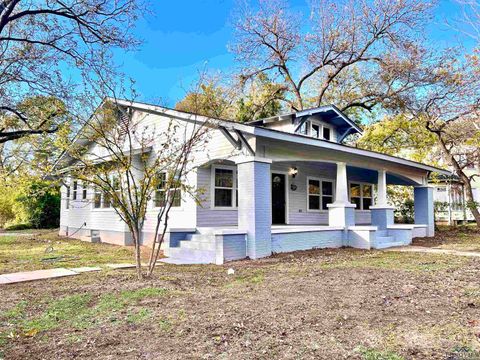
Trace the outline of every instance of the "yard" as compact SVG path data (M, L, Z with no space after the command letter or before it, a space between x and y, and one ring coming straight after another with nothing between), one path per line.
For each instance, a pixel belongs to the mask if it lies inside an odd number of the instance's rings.
M160 265L153 279L138 282L133 270L111 271L83 274L75 277L0 287L0 358L11 359L70 358L185 359L191 358L286 359L310 358L333 359L476 359L480 357L480 258L427 254L336 249L332 250L316 250L278 255L263 260L234 262L223 266L188 266ZM90 244L56 238L49 233L30 239L20 237L0 238L0 273L52 266L41 260L45 255L44 249L49 245L53 246L55 256L77 256L72 266L131 260L129 250L100 244ZM480 231L460 229L441 231L431 244L418 240L419 245L480 249ZM236 270L233 275L226 274L229 268Z

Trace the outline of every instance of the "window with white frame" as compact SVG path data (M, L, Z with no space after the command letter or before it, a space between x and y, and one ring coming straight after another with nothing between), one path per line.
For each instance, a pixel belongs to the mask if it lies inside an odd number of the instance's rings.
M78 183L77 181L73 181L73 187L72 196L72 200L76 200L77 198Z
M87 192L88 186L86 182L82 182L82 200L86 200L87 198Z
M220 167L213 167L212 175L213 191L213 206L216 208L232 208L236 206L236 174L234 168Z
M312 137L317 138L328 140L331 140L332 132L332 131L331 127L316 121L307 121L303 123L299 129L299 133L304 135L308 135Z
M327 140L331 140L331 129L329 127L325 126L322 127L323 135L323 139Z
M309 121L305 121L300 127L298 133L304 135L308 135L309 133L310 123Z
M102 205L102 192L100 188L96 186L94 189L94 208L100 208Z
M356 205L356 210L369 210L372 205L373 201L373 185L366 183L350 183L350 202Z
M168 201L172 201L172 207L181 207L181 190L179 186L175 187L175 179L173 179L172 184L173 185L171 189L167 189L168 186L167 177L167 172L162 172L158 174L157 184L154 195L154 207L164 207ZM169 195L167 200L167 190Z
M334 199L334 195L333 190L334 188L333 181L314 178L307 178L308 204L308 210L311 211L328 210L327 204L333 203Z
M70 205L70 184L67 184L66 187L66 209L69 209Z

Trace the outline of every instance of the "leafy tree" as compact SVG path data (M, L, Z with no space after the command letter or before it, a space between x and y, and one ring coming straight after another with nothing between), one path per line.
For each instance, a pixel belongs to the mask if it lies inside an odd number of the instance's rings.
M25 214L24 221L29 224L34 228L54 228L59 226L60 214L60 197L59 188L51 185L52 183L44 181L37 181L27 185L22 194L15 199L23 209Z
M258 119L271 117L279 114L282 109L282 102L285 97L285 91L282 85L272 83L265 74L261 73L250 82L252 83L236 103L236 113L235 117L238 122L246 122Z
M230 87L220 85L215 79L210 79L204 83L203 82L193 91L187 93L185 97L176 104L175 108L178 110L197 114L215 118L230 118L232 114L232 105L235 98L235 89Z

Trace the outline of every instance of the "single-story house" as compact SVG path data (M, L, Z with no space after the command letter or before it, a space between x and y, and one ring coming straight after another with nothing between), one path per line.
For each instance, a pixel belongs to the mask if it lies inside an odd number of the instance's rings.
M410 244L413 237L434 236L433 188L428 185L429 174L433 172L448 175L447 171L402 158L356 148L343 143L347 136L362 133L358 125L333 105L324 106L245 123L214 119L144 103L115 100L119 106L129 109L137 120L161 132L172 120L181 127L210 122L210 139L201 154L195 155L196 170L189 176L188 183L204 191L201 203L185 195L177 200L170 213L168 235L164 245L165 260L175 263L220 263L236 259L265 257L275 253L316 248L332 248L346 246L365 249L390 247ZM87 240L129 245L131 240L128 230L108 201L88 187L72 180L62 190L60 234ZM393 207L387 202L387 187L391 184L414 187L415 225L394 224ZM141 239L146 246L151 241L158 209L153 198L150 203Z

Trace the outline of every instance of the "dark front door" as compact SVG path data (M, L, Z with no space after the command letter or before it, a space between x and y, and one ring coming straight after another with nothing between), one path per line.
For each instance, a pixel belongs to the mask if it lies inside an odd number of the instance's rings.
M280 174L272 173L272 224L285 224L285 209L286 203L285 192L285 174Z

